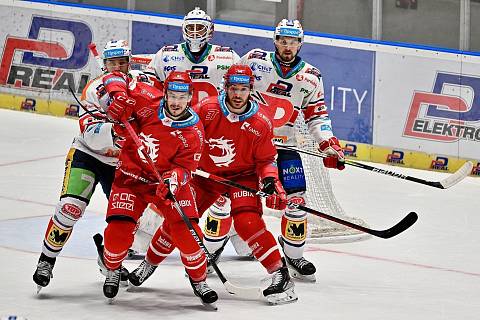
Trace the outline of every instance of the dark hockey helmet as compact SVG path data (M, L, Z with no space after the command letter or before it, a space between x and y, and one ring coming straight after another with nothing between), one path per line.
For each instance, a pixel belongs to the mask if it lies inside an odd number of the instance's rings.
M253 72L249 66L240 64L233 64L227 71L224 76L224 86L225 88L233 84L249 84L251 89L253 88L254 80L254 76Z
M186 72L172 71L166 79L164 83L164 94L167 95L167 90L182 92L188 92L191 96L193 92L193 83L188 73Z

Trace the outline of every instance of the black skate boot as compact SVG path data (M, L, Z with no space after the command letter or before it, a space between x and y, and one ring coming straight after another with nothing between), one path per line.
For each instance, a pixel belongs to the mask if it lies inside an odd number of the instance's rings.
M209 287L205 280L203 281L197 282L193 282L191 278L189 276L190 283L193 289L194 293L194 294L200 298L203 305L210 308L214 310L217 310L215 303L218 299L217 293Z
M103 259L104 246L103 243L103 236L98 233L93 236L93 237L97 250L98 255L97 259L97 263L99 267L99 270L102 275L107 276L108 270L105 265ZM126 286L128 285L128 281L129 271L125 267L121 266L120 277L120 284Z
M213 253L210 254L211 258L215 263L216 264L218 264L218 262L223 251L225 246L225 243L223 246ZM208 259L207 262L207 274L211 274L215 272L213 267L211 264L210 259Z
M143 260L139 266L133 271L128 275L128 279L131 284L135 286L140 286L147 279L152 275L157 267L151 264L145 260Z
M287 266L284 259L282 257L283 266L272 274L272 282L269 287L263 290L263 294L269 303L273 305L282 304L293 302L297 302L298 298L294 290L294 284L290 277Z
M117 270L107 270L107 273L103 288L103 292L105 296L105 297L109 298L110 302L112 301L112 300L117 294L119 290L120 280L120 269L115 269Z
M37 295L41 289L49 284L51 278L53 278L53 274L52 271L56 261L56 258L51 258L42 253L40 256L35 272L33 275L33 280L37 285Z
M315 282L316 280L315 274L316 270L315 266L309 261L302 257L298 259L293 259L288 257L285 252L284 247L284 242L282 237L278 235L278 241L282 248L283 249L287 265L291 272L291 276L296 279L311 282Z

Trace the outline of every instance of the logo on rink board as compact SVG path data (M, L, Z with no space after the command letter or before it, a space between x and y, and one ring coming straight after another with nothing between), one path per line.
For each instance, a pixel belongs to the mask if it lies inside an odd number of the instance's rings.
M392 150L392 153L387 155L387 159L386 161L387 163L404 165L404 152L402 151L396 150Z
M92 32L88 24L78 21L63 20L57 17L32 16L30 23L30 28L27 38L22 38L23 35L7 36L1 58L0 77L0 85L8 85L20 88L32 88L50 91L68 90L69 86L75 89L80 94L90 78L90 74L82 74L78 72L88 64L89 56L88 46L92 41ZM69 49L64 43L59 42L67 35L73 37L73 43ZM54 40L41 40L44 30L48 30L48 36Z
M290 240L293 241L302 241L306 239L306 231L305 229L306 221L304 220L296 222L292 221L287 221L285 229L285 237Z
M403 135L410 137L442 142L454 142L460 140L464 140L480 142L480 125L478 124L480 120L480 77L476 77L458 74L453 74L442 72L438 72L435 79L433 93L415 91L413 97L408 114Z
M443 171L448 171L448 161L449 161L447 157L441 157L437 156L436 159L437 160L432 160L431 167L430 165L431 169Z
M342 148L343 151L345 156L354 157L356 158L357 156L357 145L349 143L346 143L344 148Z

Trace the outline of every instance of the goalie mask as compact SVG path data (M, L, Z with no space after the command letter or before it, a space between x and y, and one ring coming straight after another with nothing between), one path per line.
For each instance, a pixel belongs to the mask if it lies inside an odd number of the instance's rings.
M214 26L210 17L202 10L198 6L195 9L191 11L185 16L183 21L182 28L183 38L188 45L189 49L193 52L199 52L211 39L213 34Z

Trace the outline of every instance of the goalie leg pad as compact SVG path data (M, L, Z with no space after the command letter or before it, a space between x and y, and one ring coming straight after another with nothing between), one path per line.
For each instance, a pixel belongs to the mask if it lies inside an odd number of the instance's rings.
M282 265L281 257L275 240L273 236L266 228L265 223L258 213L245 211L243 212L237 212L234 216L234 225L240 237L247 242L255 257L266 269L270 273L271 273L279 269Z
M159 210L151 203L144 211L137 224L137 228L132 246L132 248L134 251L143 253L147 251L153 236L158 229L162 224L164 220L163 216Z
M286 255L294 260L303 257L304 248L307 234L307 221L306 212L300 210L287 207L283 214L281 221L281 234L284 244L283 249ZM288 200L305 206L304 192L297 192L292 194L288 195Z

